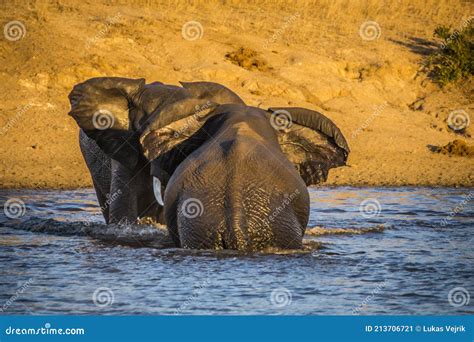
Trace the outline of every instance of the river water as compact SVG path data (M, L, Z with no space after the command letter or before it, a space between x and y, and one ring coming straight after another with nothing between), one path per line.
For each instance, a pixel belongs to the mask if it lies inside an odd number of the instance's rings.
M72 191L0 190L0 204L5 204L0 216L0 314L270 314L326 315L417 314L474 314L474 272L473 238L474 224L473 189L403 187L399 188L379 188L324 187L310 189L311 201L310 227L306 242L307 250L299 253L271 253L244 255L226 252L179 250L152 242L165 235L164 230L147 227L108 228L103 225L93 190L88 189Z

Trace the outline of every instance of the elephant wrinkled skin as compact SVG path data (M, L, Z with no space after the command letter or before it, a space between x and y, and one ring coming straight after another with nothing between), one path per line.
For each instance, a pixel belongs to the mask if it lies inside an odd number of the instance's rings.
M289 249L301 248L303 238L309 215L309 196L306 187L326 180L329 169L345 165L349 151L347 143L340 130L327 118L320 113L302 108L272 108L265 110L246 105L238 95L220 84L208 82L181 83L181 87L155 82L147 85L143 79L102 77L90 79L75 86L69 96L71 107L70 114L80 126L80 146L90 173L105 220L110 223L147 217L166 224L173 240L178 247L201 249L231 249L245 251L261 250L270 247Z

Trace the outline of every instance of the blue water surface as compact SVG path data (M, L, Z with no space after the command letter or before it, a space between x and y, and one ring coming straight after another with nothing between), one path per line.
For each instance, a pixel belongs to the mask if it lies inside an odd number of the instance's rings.
M310 189L311 201L310 226L321 226L341 233L306 237L322 244L306 253L240 255L212 252L200 253L122 245L101 241L87 236L65 236L20 230L15 226L18 220L6 217L2 211L0 219L0 311L4 314L188 314L340 315L407 314L423 315L434 314L461 315L474 313L472 295L474 291L473 247L474 223L473 190L460 188L379 188L323 187ZM23 219L30 217L51 218L64 222L64 230L68 221L102 221L93 190L83 189L74 191L0 190L0 204L16 198L26 204ZM369 229L363 234L353 234L337 228ZM383 224L384 230L370 229Z

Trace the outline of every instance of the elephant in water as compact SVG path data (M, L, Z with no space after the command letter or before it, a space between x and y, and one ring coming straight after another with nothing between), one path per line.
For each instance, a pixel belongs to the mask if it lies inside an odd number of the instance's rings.
M90 79L75 86L69 96L71 107L70 114L80 126L80 146L89 169L101 208L107 223L149 217L166 224L171 237L178 247L198 249L231 249L245 251L254 251L272 247L284 249L300 249L309 216L309 195L306 187L326 180L329 169L344 165L348 157L349 147L343 135L333 122L318 112L301 108L272 108L265 110L247 105L233 92L220 84L208 82L181 83L182 87L158 83L145 84L145 79L103 77Z

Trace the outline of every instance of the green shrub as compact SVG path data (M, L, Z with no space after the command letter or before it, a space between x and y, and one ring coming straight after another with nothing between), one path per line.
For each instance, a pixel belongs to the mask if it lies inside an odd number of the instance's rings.
M451 28L443 26L438 26L434 31L434 36L443 40L440 49L428 57L426 63L429 73L433 80L443 86L449 83L464 79L472 76L474 72L474 32L473 17L470 17L459 30L455 30L451 33Z

